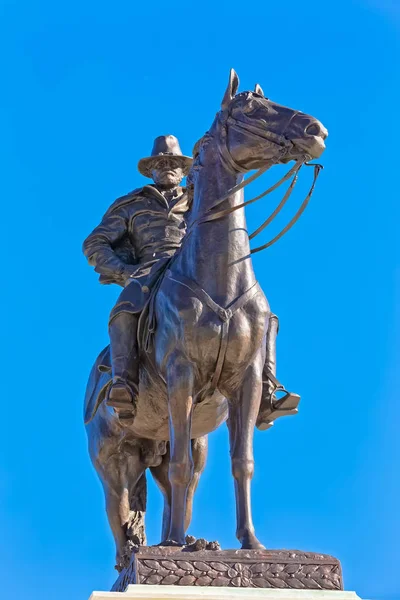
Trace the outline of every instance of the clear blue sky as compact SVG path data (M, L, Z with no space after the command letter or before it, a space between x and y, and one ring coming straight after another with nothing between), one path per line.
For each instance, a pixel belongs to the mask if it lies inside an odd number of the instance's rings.
M113 199L146 182L136 171L137 159L149 153L155 136L169 132L178 136L185 153L206 130L218 108L231 66L240 74L242 91L259 82L271 99L317 116L330 130L322 173L312 202L298 225L280 243L255 258L255 270L274 310L280 317L278 373L287 386L303 395L299 416L277 422L273 431L257 432L255 442L254 515L259 536L268 547L306 549L334 554L342 560L347 589L355 589L362 598L400 599L398 571L400 529L399 438L399 218L398 151L400 7L394 0L281 1L240 1L164 2L67 2L1 0L0 7L1 105L2 289L2 431L0 437L0 595L9 600L22 600L28 592L30 600L86 600L93 589L109 589L114 579L114 548L105 517L101 487L88 459L81 413L86 379L94 357L107 341L106 320L119 289L100 286L81 253L81 244ZM237 547L226 427L210 436L209 461L196 498L192 534L220 540L224 547ZM150 480L147 532L151 544L159 541L161 498ZM252 229L281 197L276 196L248 213ZM266 238L287 220L309 183L311 172L306 172L288 211ZM257 192L280 173L279 168L251 190Z

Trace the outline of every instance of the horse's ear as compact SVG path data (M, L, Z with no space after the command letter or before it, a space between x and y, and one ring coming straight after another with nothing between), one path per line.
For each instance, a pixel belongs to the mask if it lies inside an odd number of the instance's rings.
M229 105L231 101L235 96L237 92L239 85L239 79L237 74L234 69L231 69L229 79L228 85L223 99L221 105L222 109L226 109Z
M264 93L260 85L257 83L255 86L254 92L264 97Z

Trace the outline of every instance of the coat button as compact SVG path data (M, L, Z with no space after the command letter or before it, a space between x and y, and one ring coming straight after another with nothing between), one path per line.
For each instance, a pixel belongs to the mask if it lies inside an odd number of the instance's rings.
M141 289L143 293L148 293L150 291L148 286L144 285Z

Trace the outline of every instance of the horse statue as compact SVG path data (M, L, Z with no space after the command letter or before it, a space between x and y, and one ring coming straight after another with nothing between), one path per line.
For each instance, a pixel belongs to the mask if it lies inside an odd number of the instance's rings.
M157 326L147 327L152 333L151 343L141 350L140 391L133 423L126 426L104 400L110 380L108 347L100 354L91 372L85 399L85 419L91 458L104 487L108 516L117 546L117 562L121 562L125 547L133 532L140 532L139 541L144 543L143 518L145 507L145 470L149 468L165 498L161 545L183 546L191 516L193 495L205 463L208 434L226 421L229 429L231 462L236 496L236 534L242 549L260 549L264 547L256 536L252 520L250 486L254 470L253 435L262 396L262 374L265 361L265 340L271 313L268 302L254 274L244 209L243 187L256 176L243 180L243 174L259 168L259 175L274 164L297 161L291 172L296 176L301 165L323 153L327 131L320 122L311 116L275 103L266 98L258 84L254 91L237 93L239 84L238 76L232 69L221 107L210 129L195 146L195 159L187 181L193 186L193 197L188 222L188 229L181 248L173 258L149 301L149 309L142 314L141 331L146 331L146 322L156 322Z

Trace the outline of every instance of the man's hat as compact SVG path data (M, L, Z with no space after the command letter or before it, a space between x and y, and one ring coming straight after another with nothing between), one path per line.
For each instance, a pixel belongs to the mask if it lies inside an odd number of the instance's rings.
M176 137L172 135L168 135L166 136L160 136L155 139L151 155L150 157L142 158L138 164L138 169L141 174L147 177L151 178L151 173L157 163L160 159L171 158L171 162L182 168L185 176L187 175L191 166L193 158L183 155L178 141Z

